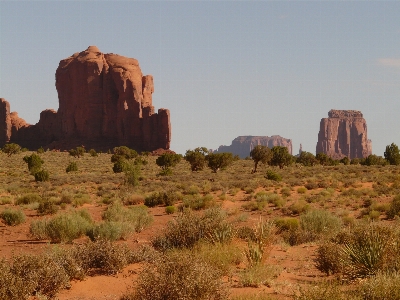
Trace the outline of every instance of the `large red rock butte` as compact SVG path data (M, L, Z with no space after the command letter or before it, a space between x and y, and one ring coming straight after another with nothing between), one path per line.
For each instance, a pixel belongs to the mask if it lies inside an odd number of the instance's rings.
M259 145L266 146L270 148L277 146L282 146L287 147L290 154L292 154L292 143L291 139L287 139L282 137L278 135L274 135L270 137L266 136L239 136L233 140L230 146L221 145L215 152L216 153L226 152L230 152L237 155L241 158L245 158L250 156L250 152L255 146Z
M372 154L372 143L367 136L367 125L362 113L360 111L350 110L330 110L328 114L329 117L321 119L317 145L316 146L316 153L324 153L335 159L340 159L346 156L351 159L356 158L363 158Z
M171 136L170 114L168 109L160 109L155 114L152 102L152 94L154 90L153 77L149 75L143 76L137 60L114 54L102 54L96 46L90 46L85 50L60 61L59 65L56 71L56 88L58 93L59 103L59 110L45 110L41 112L39 122L34 125L29 125L14 112L10 114L10 104L4 99L0 97L0 145L11 142L33 150L40 147L65 150L80 145L98 150L106 150L116 146L124 145L140 151L152 151L158 149L169 149Z

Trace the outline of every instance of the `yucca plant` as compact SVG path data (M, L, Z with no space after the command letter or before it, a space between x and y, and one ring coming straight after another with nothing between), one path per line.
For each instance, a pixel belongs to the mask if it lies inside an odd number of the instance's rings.
M369 226L355 232L353 238L348 241L345 241L341 249L343 256L339 256L345 268L345 276L349 276L351 278L362 278L374 275L384 267L385 259L385 254L387 247L392 241L390 231L378 226Z

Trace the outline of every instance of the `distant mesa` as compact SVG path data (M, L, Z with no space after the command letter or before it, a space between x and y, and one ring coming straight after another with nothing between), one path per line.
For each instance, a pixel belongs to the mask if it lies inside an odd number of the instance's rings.
M356 158L364 158L372 154L372 143L367 136L367 125L362 113L360 111L350 110L335 110L331 109L328 114L328 118L321 119L317 145L316 146L316 153L324 153L335 159L340 159L346 156L351 159Z
M277 146L283 146L287 147L290 154L292 154L292 140L284 138L278 135L274 135L270 137L266 136L240 136L234 139L230 146L221 146L213 153L230 152L234 154L234 155L238 155L241 159L249 156L251 151L255 146L260 145L266 146L270 148Z
M169 149L171 136L170 113L168 109L160 109L156 113L152 104L152 94L154 90L153 78L150 74L143 76L137 60L115 54L102 54L96 46L90 46L85 50L60 61L59 65L56 71L56 88L58 93L59 103L58 111L52 110L41 111L39 123L30 126L14 112L10 113L10 104L4 99L0 97L0 147L8 142L17 143L23 147L34 149L41 147L65 150L79 145L100 150L106 150L117 146L124 145L140 151L151 151L159 149Z

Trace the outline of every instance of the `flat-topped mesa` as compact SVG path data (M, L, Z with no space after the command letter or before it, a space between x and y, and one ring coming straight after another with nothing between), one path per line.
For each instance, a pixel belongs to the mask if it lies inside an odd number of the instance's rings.
M259 145L266 146L270 148L277 146L282 146L287 147L290 154L292 154L292 143L291 139L287 139L282 137L278 135L274 135L270 137L266 136L239 136L233 140L231 146L221 146L213 152L217 153L226 152L230 152L237 155L241 158L245 158L249 156L251 151L255 146Z
M328 114L329 118L322 118L320 124L320 130L318 136L318 141L316 147L316 153L324 153L335 159L340 159L347 155L350 159L357 158L363 158L372 154L372 143L367 136L367 125L362 113L360 111L350 110L330 110Z
M42 146L46 148L67 149L80 145L101 150L106 150L116 146L125 145L140 151L152 151L158 149L169 149L171 136L170 114L168 109L160 109L155 114L152 102L152 94L154 90L153 76L149 75L143 76L137 60L115 54L104 54L95 46L90 46L84 51L76 53L65 59L61 60L56 71L56 85L59 101L59 108L57 112L53 110L46 110L41 113L39 122L34 125L25 124L19 117L17 122L10 123L12 119L9 110L8 102L3 99L0 103L0 143L15 142L24 147L34 149ZM13 123L20 124L14 127Z
M333 109L328 112L329 119L330 118L363 118L363 113L362 115L361 111L351 110L335 110Z

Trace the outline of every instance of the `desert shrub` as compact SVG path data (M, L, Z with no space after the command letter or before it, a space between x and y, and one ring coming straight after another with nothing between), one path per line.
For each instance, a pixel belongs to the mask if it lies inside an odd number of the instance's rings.
M16 205L29 204L37 202L41 202L42 201L42 197L39 195L35 193L29 193L17 198L15 202Z
M263 285L268 286L270 285L271 281L279 275L279 269L273 266L267 266L260 264L258 264L247 268L239 273L239 284L244 287L252 287L257 288Z
M309 182L305 184L305 188L308 190L317 189L319 187L318 184L319 183L313 182Z
M107 208L107 209L103 214L103 219L109 222L125 222L129 223L132 227L135 232L140 232L152 223L153 219L151 215L149 215L147 207L143 206L138 206L127 208L122 205L119 201L117 201Z
M127 164L125 167L124 171L125 175L125 184L129 185L134 187L139 185L140 177L141 173L140 171L140 167L137 165L131 164Z
M165 211L168 215L173 214L175 213L176 209L176 207L174 206L167 206L165 209Z
M265 207L267 203L266 201L250 201L248 202L243 204L242 207L244 210L251 211L258 211L256 210L262 211Z
M133 294L127 295L122 298L126 300L131 299L149 300L178 299L217 300L228 299L228 294L226 288L221 280L221 274L218 269L208 264L203 260L196 258L189 254L182 255L173 253L146 266L139 276L137 287Z
M42 165L44 162L38 154L33 153L29 156L25 156L23 159L28 165L28 169L32 175L33 175L41 169Z
M302 200L298 200L289 206L288 209L291 213L295 215L303 213L309 210L310 208L306 201Z
M116 173L120 173L125 171L127 167L128 164L126 160L119 160L115 162L113 166L113 172Z
M314 284L311 286L305 287L301 287L298 292L294 296L294 300L349 300L353 299L349 297L349 293L342 292L341 287L338 283L334 282L323 282L316 285ZM355 300L358 298L353 298Z
M12 201L12 197L8 196L0 196L0 205L11 204L12 204L13 200Z
M76 163L77 162L70 162L66 169L66 171L67 173L72 172L78 171L78 167Z
M278 229L280 232L289 231L294 231L298 229L300 227L298 219L296 218L284 217L286 218L279 218L275 220L275 224Z
M318 248L316 254L315 262L317 269L329 276L329 275L339 273L341 272L343 268L342 261L339 257L343 254L337 244L330 241L321 244Z
M92 221L90 216L86 211L82 210L80 211L75 211L67 213L60 214L56 216L51 219L37 220L32 222L30 228L30 234L33 238L41 240L42 239L49 239L53 242L57 243L64 242L72 242L72 240L80 237L86 233L88 229L90 229L92 225Z
M395 300L400 299L400 288L399 290L400 282L400 274L397 272L393 273L379 273L374 276L362 281L358 289L358 294L362 295L362 299L371 300L380 299L391 300Z
M393 219L395 216L399 216L400 214L400 195L398 195L394 197L390 204L389 209L387 212L387 216L389 219Z
M174 248L191 248L199 241L208 238L217 229L225 224L225 214L219 207L206 210L203 214L197 214L190 210L185 210L172 221L168 222L167 226L162 234L153 239L152 243L155 248L162 251Z
M34 173L35 181L41 181L39 182L48 181L49 179L49 172L45 170L41 170Z
M98 154L95 149L90 149L89 152L90 156L95 157L99 156L98 155Z
M132 159L138 156L138 154L136 151L125 146L121 146L119 147L115 147L113 150L114 154L124 157L126 159Z
M71 149L68 151L70 155L78 158L82 156L86 153L86 151L84 147L76 147L75 149Z
M2 152L7 154L8 157L12 156L11 155L19 153L21 151L21 147L17 144L13 143L6 143L2 149Z
M274 181L280 181L282 180L282 176L279 174L271 170L267 170L265 177L266 179Z
M305 214L300 216L300 227L304 235L306 241L313 241L319 238L323 235L334 234L339 231L342 225L341 219L333 215L329 212L324 210L311 210Z
M301 194L305 194L307 192L307 188L305 187L299 187L297 190L298 193Z
M163 205L170 206L175 205L176 201L180 200L181 196L180 194L175 192L170 191L166 191L164 192L155 192L145 198L144 203L145 205L149 207L153 207L159 205Z
M55 262L48 255L42 254L44 255L23 255L13 256L10 262L0 261L1 278L0 291L0 298L5 300L18 299L28 299L32 294L47 296L45 297L53 298L59 290L68 286L69 286L69 278L63 268Z
M157 158L156 160L156 164L162 168L162 172L160 172L160 175L171 175L172 173L171 167L175 167L181 160L182 159L182 155L173 153L167 153L164 153Z
M256 237L254 229L250 227L246 226L242 226L237 229L236 235L241 239L248 241L256 241Z
M47 200L40 202L38 207L37 209L37 213L40 215L50 215L54 214L58 211L58 207L54 202L49 199L45 199Z
M131 234L135 232L135 230L131 224L127 222L103 222L96 225L89 229L86 233L92 241L101 240L116 241L121 239L126 240Z
M0 213L0 217L6 225L13 226L18 225L24 222L25 222L26 217L24 213L20 210L10 209L12 208L8 208L6 209Z
M210 194L206 194L208 195L201 196L197 195L191 196L185 196L183 199L183 206L194 210L199 210L209 208L213 206L215 206L215 201L212 195Z
M341 247L341 262L345 267L343 272L346 277L353 278L362 278L377 274L381 270L397 268L398 266L397 262L399 258L399 253L397 247L398 239L393 241L393 231L388 228L372 224L369 224L357 227L351 232L350 238L345 241ZM395 251L389 251L393 249Z
M130 194L128 195L123 197L123 204L126 205L135 205L139 204L144 203L145 198L141 195L135 194Z
M37 149L37 153L39 154L43 154L45 151L43 147L41 145L41 147Z
M223 152L221 153L209 153L206 157L207 165L215 174L219 169L223 170L233 163L234 159L232 153L228 152Z
M282 188L281 191L282 196L287 197L289 197L291 195L291 191L290 188L286 187L284 188Z

